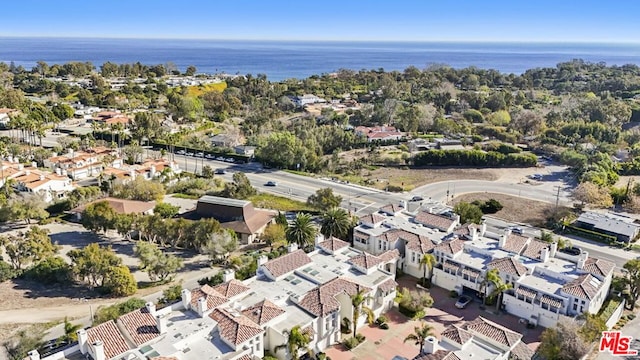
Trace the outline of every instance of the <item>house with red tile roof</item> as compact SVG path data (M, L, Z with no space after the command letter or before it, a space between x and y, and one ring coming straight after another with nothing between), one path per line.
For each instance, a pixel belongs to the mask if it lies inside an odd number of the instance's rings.
M373 127L359 126L355 128L355 135L366 137L368 142L385 141L397 141L403 138L405 134L399 131L393 126L375 126Z
M3 186L9 180L13 181L13 186L15 190L26 194L34 194L40 197L46 202L52 202L56 200L64 198L77 187L68 177L42 170L37 168L35 162L30 166L25 166L19 163L10 161L0 161L0 186Z

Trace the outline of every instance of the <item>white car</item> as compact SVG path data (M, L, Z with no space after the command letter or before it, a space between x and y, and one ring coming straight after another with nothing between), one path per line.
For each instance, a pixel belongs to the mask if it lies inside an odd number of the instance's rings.
M176 151L176 154L183 155L187 154L186 153L186 151L184 150L180 150Z
M465 295L461 295L463 296L460 296L455 304L455 307L460 309L464 309L472 300L471 297Z

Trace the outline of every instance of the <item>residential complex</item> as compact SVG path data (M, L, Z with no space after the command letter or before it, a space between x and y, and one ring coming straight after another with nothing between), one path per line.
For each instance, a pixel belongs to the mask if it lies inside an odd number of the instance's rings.
M297 326L311 337L310 348L317 353L340 341L340 323L343 318L352 319L353 309L351 297L361 291L367 298L365 304L378 316L392 308L397 286L393 274L385 269L395 269L399 252L393 250L376 257L351 248L347 242L333 238L325 240L318 236L316 243L316 250L308 254L291 244L286 255L269 261L266 256L259 258L257 276L243 281L236 280L233 271L224 271L224 283L216 286L205 285L196 289L183 289L181 302L161 309L150 303L145 307L89 329L78 331L78 343L58 353L45 355L42 359L59 360L90 359L97 360L120 359L134 360L155 359L214 359L237 360L261 359L267 350L280 359L290 359L291 355L284 350L274 351L279 345L286 344L288 331ZM33 350L29 359L40 359L40 354ZM361 316L358 327L363 326L366 320Z
M384 206L379 212L362 217L354 231L354 247L377 254L390 249L396 249L401 255L400 265L405 273L420 278L427 272L421 261L425 254L432 254L436 260L431 279L433 284L458 293L479 296L493 293L493 284L483 288L486 273L495 268L503 282L512 287L503 294L500 306L508 312L524 319L533 324L548 327L554 326L562 317L574 317L585 312L597 313L604 302L609 290L615 265L611 262L591 257L585 252L575 256L559 251L556 243L547 243L506 230L503 234L488 236L485 226L476 224L457 226L460 218L450 214L434 213L433 209L424 210L420 208L411 211L404 204Z

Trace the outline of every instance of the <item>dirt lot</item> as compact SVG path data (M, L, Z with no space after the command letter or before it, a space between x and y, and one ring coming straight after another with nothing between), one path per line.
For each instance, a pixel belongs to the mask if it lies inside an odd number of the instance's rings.
M554 210L554 205L547 203L502 194L490 193L471 193L459 196L454 199L453 203L456 204L462 201L467 202L471 202L475 200L485 201L493 198L497 200L503 205L503 209L492 215L510 222L516 222L527 223L536 226L542 225L550 212Z

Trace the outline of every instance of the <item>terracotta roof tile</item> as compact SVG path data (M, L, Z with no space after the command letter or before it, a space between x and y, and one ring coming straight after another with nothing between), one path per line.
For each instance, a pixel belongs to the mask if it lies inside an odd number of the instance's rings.
M428 213L430 212L421 211L415 216L414 220L419 223L431 228L435 228L444 231L448 231L451 225L455 223L455 220L445 216L436 214Z
M420 354L413 358L413 360L459 360L461 359L452 352L444 350L439 350L431 354Z
M602 282L590 274L584 274L570 282L565 284L562 289L566 293L582 299L588 299L590 300L594 298L602 284Z
M378 259L379 257L381 259L383 263L387 263L391 261L398 260L396 259L400 258L400 253L398 249L393 249L391 250L386 251L383 253L378 255Z
M515 253L520 254L526 245L529 240L528 237L521 236L516 234L510 233L505 240L505 244L502 248L503 250Z
M231 312L225 309L215 309L209 316L219 324L220 336L224 338L231 343L235 345L239 345L264 332L264 330L257 324L245 316L239 313Z
M512 349L510 354L509 359L516 360L529 360L533 359L535 355L535 351L534 351L526 344L521 341Z
M541 251L545 248L549 248L550 244L545 242L533 239L527 244L527 246L522 255L531 259L541 259Z
M364 269L369 269L375 267L383 261L378 257L367 252L363 252L362 254L353 257L348 261L354 265Z
M100 202L106 202L114 209L116 213L121 214L138 214L146 212L155 208L156 202L154 201L147 202L141 201L130 200L107 197L105 198L99 199L75 208L69 211L72 213L80 213L84 211L88 206Z
M97 341L102 341L106 358L110 359L119 355L129 350L129 347L124 337L118 329L114 321L112 320L101 324L88 329L87 328L88 343L92 344Z
M380 208L380 211L382 211L390 215L394 215L404 210L404 209L405 208L398 204L388 204Z
M231 279L233 280L214 286L213 289L222 295L227 298L231 298L240 294L241 294L250 289L251 288L247 286L240 281L235 279Z
M217 307L227 302L230 300L218 292L208 285L204 285L199 289L195 289L191 291L191 305L192 309L197 309L198 303L198 298L206 297L207 301L207 309L212 309Z
M242 311L244 315L259 325L263 325L275 318L285 313L285 310L284 310L275 304L270 301L266 299Z
M450 340L457 344L462 345L464 344L473 337L472 334L456 326L452 326L442 331L441 336Z
M367 224L372 225L380 223L384 221L385 217L376 213L372 213L372 214L365 215L360 217L359 220L361 224Z
M464 325L464 329L472 333L476 333L508 347L511 347L520 342L522 335L518 333L486 319L482 317L477 317L475 320L468 322Z
M563 301L559 299L549 295L545 294L543 294L540 299L541 302L557 308L562 308L562 305Z
M121 316L118 320L125 328L130 335L136 345L139 346L160 336L160 334L157 328L157 322L154 316L147 311L146 307Z
M282 275L286 274L312 262L311 258L301 249L300 249L293 252L280 257L269 261L263 265L274 277L278 277Z
M157 357L154 357L149 360L179 360L178 358L174 357L168 357L161 356Z
M503 258L495 259L488 263L487 266L488 269L497 269L501 273L513 275L519 277L527 273L527 268L521 263L517 260L512 257L507 257Z
M323 241L318 244L319 247L330 252L334 252L335 251L349 246L350 244L347 242L342 240L335 237L330 237L330 238Z
M436 250L442 253L449 254L454 254L458 253L464 249L464 241L456 238L451 240L445 241L435 246L434 250Z
M383 291L387 292L393 290L397 288L398 284L393 278L390 278L379 284L378 287L380 289Z
M325 316L330 313L337 311L340 307L340 303L334 297L340 293L345 293L350 296L357 294L361 290L367 293L372 290L345 278L336 278L306 293L299 302L299 305L304 309L316 316Z
M611 262L605 260L589 257L586 261L582 270L592 274L599 277L606 277L615 269L615 264Z
M516 288L515 293L517 295L521 295L532 299L536 297L537 295L537 291L521 285L520 285Z

